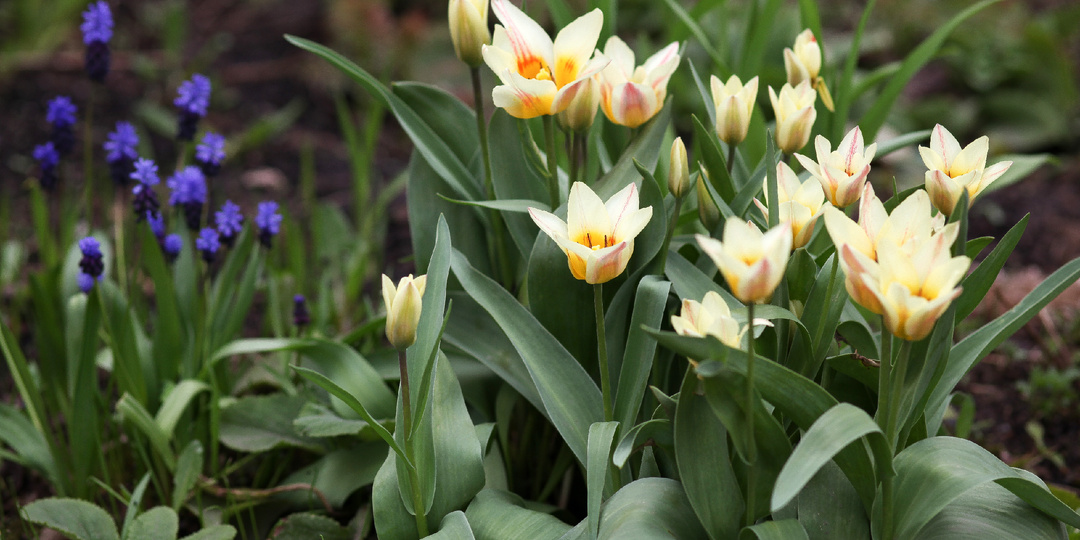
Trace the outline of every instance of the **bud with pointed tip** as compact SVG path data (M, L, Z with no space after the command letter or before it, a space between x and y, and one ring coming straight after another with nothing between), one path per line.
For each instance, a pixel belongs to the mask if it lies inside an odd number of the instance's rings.
M491 43L491 37L487 22L488 10L488 0L449 0L448 17L451 37L456 55L464 62L473 67L479 66L483 62L482 47Z
M816 116L815 103L817 95L809 81L804 81L793 87L789 84L785 84L778 95L770 86L769 92L776 119L776 129L775 138L777 146L786 154L792 154L807 145Z
M717 77L712 76L710 80L712 97L716 113L716 132L719 139L730 145L738 145L746 138L758 90L758 77L751 78L744 86L737 75L732 75L726 83L721 83Z
M707 230L711 231L715 229L720 222L721 215L719 208L713 200L705 184L708 180L706 175L703 170L696 185L697 193L699 218Z
M382 278L382 293L387 312L386 327L386 335L393 346L399 350L404 350L415 342L417 328L422 310L422 298L426 284L426 274L415 278L411 274L401 279L396 287L390 278L384 274Z
M670 162L668 174L668 186L670 191L676 198L680 198L684 196L689 186L689 173L687 151L681 137L677 137L672 143L670 155Z
M809 28L798 34L793 48L784 48L784 60L788 83L792 86L796 86L803 81L810 81L813 85L818 77L822 62L822 56L820 47L813 33Z

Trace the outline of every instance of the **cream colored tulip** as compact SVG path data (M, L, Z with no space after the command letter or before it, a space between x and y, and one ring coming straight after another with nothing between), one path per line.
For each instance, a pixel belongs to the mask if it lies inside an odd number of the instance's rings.
M954 136L939 123L934 129L931 136L930 147L919 147L920 154L928 170L925 176L925 187L935 207L945 215L951 215L966 188L969 196L969 205L990 184L1008 170L1013 162L1004 161L987 168L988 137L984 136L977 139L962 149Z
M448 7L449 28L453 45L458 58L467 64L474 67L479 66L483 61L482 46L490 44L491 38L487 23L489 7L488 0L450 0Z
M512 116L525 119L547 115L554 115L566 109L579 91L583 89L583 83L605 67L607 60L603 55L593 55L603 22L602 11L596 9L580 17L562 29L553 41L538 24L508 0L493 0L492 9L502 25L496 25L491 45L482 46L483 59L503 84L493 89L492 97L495 106L503 108Z
M726 83L722 83L715 75L710 78L711 93L715 109L716 119L715 129L719 139L730 145L738 145L746 138L758 91L758 77L753 77L744 86L737 75L732 75Z
M829 141L820 134L815 140L817 162L801 154L795 154L796 158L811 175L818 180L831 204L839 208L844 208L859 200L870 169L870 164L876 152L876 144L872 144L864 148L864 141L860 129L856 126L843 139L836 151L832 151Z
M673 142L670 152L670 159L668 175L668 185L669 189L674 196L678 198L684 196L689 186L689 170L687 152L685 145L679 136Z
M557 117L561 126L574 132L583 132L589 129L595 120L600 99L599 84L594 76L581 83L581 87L566 109L559 113Z
M606 43L603 55L611 61L598 75L601 94L601 108L608 119L614 123L633 128L640 126L657 114L663 106L666 95L668 81L680 62L677 42L673 42L646 60L644 64L636 66L634 53L618 36L611 36Z
M698 203L698 211L700 220L707 230L712 231L719 225L721 216L719 208L709 192L706 184L709 180L703 169L696 183L696 191Z
M806 29L798 35L793 47L784 49L784 61L788 84L794 87L804 81L809 81L812 86L818 77L822 63L821 49L814 35L810 29Z
M817 219L829 204L825 199L825 195L819 183L812 178L800 183L796 174L786 163L780 161L777 165L777 184L779 201L778 222L787 224L791 227L793 238L793 249L805 246L812 237ZM766 178L763 185L765 204L755 198L754 202L766 217L770 217L770 205L768 199L768 182Z
M703 251L712 259L724 277L736 298L745 303L763 303L769 300L784 275L791 250L792 240L792 229L786 222L762 234L753 224L734 217L729 217L725 224L722 242L700 234L696 238Z
M426 274L415 278L411 274L401 279L396 287L391 279L384 274L382 278L382 294L387 313L386 320L386 336L396 349L403 350L415 342L417 328L422 310L422 298L426 285Z
M775 139L778 147L786 154L792 154L804 147L807 143L816 117L816 110L814 106L817 95L809 81L804 81L795 86L784 84L778 96L770 86L769 90L770 98L776 119L776 126Z
M673 329L680 335L695 337L713 336L729 347L740 348L741 335L739 323L731 315L730 309L716 291L708 291L701 302L689 299L683 299L680 315L672 315L671 320Z
M575 182L571 188L567 205L567 222L549 212L529 207L529 213L533 220L567 255L569 267L573 276L590 284L604 283L618 276L624 271L633 251L635 238L648 223L652 215L652 207L639 208L638 190L632 182L605 203L584 183Z

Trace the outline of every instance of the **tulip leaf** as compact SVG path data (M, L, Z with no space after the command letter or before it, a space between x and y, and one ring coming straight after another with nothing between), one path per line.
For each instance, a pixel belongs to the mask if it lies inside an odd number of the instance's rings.
M389 540L414 540L419 537L414 515L409 513L402 500L410 497L410 493L400 491L396 469L396 458L401 453L388 452L386 459L378 471L373 482L371 499L373 519L378 538ZM408 490L408 483L404 487Z
M681 484L675 480L664 478L644 478L626 485L607 500L602 510L599 538L627 540L654 540L660 538L669 538L683 540L705 540L709 537L689 508L688 497Z
M646 276L638 283L634 306L629 326L629 336L626 341L616 388L613 410L614 417L623 427L620 431L624 431L636 422L651 371L657 347L656 340L640 329L643 325L656 328L661 325L671 284L654 276Z
M745 507L742 490L736 478L727 441L727 430L712 411L705 397L698 392L700 382L692 371L688 371L683 381L674 421L675 455L686 496L699 520L713 540L733 538L741 526Z
M961 295L955 300L956 310L956 321L960 322L970 315L986 295L1009 256L1014 250L1027 226L1031 214L1027 214L1005 234L990 253L979 263L977 267L966 276L961 283L963 289Z
M987 186L980 194L981 195L1007 187L1026 178L1037 169L1047 163L1055 163L1059 160L1051 154L1037 154L1033 155L1021 154L1008 154L997 156L992 164L988 162L987 166L992 166L1003 161L1013 161L1012 165L1002 175Z
M847 127L851 103L857 98L853 91L853 81L856 64L860 55L860 50L861 41L876 0L868 0L853 34L852 41L845 58L842 73L835 79L837 82L834 93L835 112L832 116L831 135L830 140L841 140Z
M580 462L585 464L587 455L587 434L590 425L604 417L600 392L592 378L559 341L508 292L472 267L464 256L455 250L451 262L451 268L467 293L489 313L512 343L524 362L543 403L543 411L550 419Z
M792 519L782 519L784 520L768 521L745 528L740 532L739 540L809 540L806 530L798 520Z
M477 200L481 192L482 178L479 174L479 136L476 126L476 113L457 97L443 89L427 84L409 81L391 83L391 92L413 111L419 119L426 123L438 138L469 171L468 186L478 197L469 200Z
M465 514L460 511L454 511L446 516L442 521L439 531L426 538L433 540L475 540L472 530Z
M439 197L449 202L465 205L482 207L502 211L500 212L520 213L527 214L530 208L534 208L542 210L549 211L548 205L539 201L527 199L510 199L490 201L468 201L453 199L439 194Z
M589 537L595 538L599 529L600 509L608 480L611 462L611 446L619 422L596 422L590 426L588 438L588 457L586 469L587 481L587 500Z
M872 449L877 463L876 469L878 476L891 474L891 452L880 429L864 410L847 403L840 403L821 415L804 434L777 477L771 500L771 508L774 513L792 501L818 471L842 449L861 440L867 441Z
M517 495L502 490L486 489L477 494L468 507L465 513L476 540L558 540L572 528L554 516L526 508L526 502Z
M907 133L879 143L876 149L875 159L879 159L908 146L927 140L930 136L933 130L927 129Z
M726 78L731 71L720 52L711 42L708 36L694 18L675 0L663 0L665 5L694 36L713 62L715 70L721 74Z
M1066 540L1066 535L1060 522L1041 512L997 483L984 483L969 490L949 504L919 531L914 540L984 540L988 538L1010 538L1030 540Z
M894 518L896 538L914 538L934 518L950 504L974 488L990 482L994 482L1047 515L1075 527L1080 527L1080 515L1052 495L1043 482L1030 473L1010 467L973 442L952 437L933 437L913 444L898 455L895 460L896 472ZM880 537L880 524L874 520L875 537Z
M797 513L799 520L811 540L831 540L835 538L842 538L848 540L871 540L870 521L854 488L835 462L829 461L822 468L807 484L801 491L794 509ZM774 518L779 519L774 513Z
M978 12L1001 0L985 0L969 7L958 14L941 26L905 58L896 74L892 76L877 98L858 123L866 140L874 140L878 132L885 122L896 100L912 77L935 56L950 34L966 20Z
M606 200L619 191L632 181L636 181L638 177L634 163L636 161L643 165L646 169L653 170L656 166L663 146L662 142L671 123L672 107L670 98L661 111L645 124L638 128L636 136L625 149L611 169L593 184L594 192L602 199Z
M1051 301L1080 277L1080 257L1067 263L1049 276L1011 309L969 335L953 347L944 373L933 388L925 409L927 433L937 433L943 416L948 397L964 375L978 362L1014 333Z
M716 126L716 119L715 104L713 101L711 91L711 79L710 85L706 85L704 80L700 76L692 60L688 57L686 61L690 68L692 76L708 115L710 125Z
M756 74L761 72L761 66L770 35L776 23L778 11L783 3L779 0L766 0L763 6L756 2L752 4L750 18L741 43L745 44L737 71L743 74Z
M527 124L510 116L502 109L495 109L489 124L489 144L494 190L498 200L489 202L494 205L504 205L519 201L530 201L527 206L554 212L549 206L548 198L546 179L529 158L530 152L526 146L534 144L530 138L526 138ZM503 211L502 218L522 258L527 258L537 237L537 227L529 216L506 213L512 209L489 206ZM528 211L522 207L521 212Z
M719 140L712 130L706 128L696 115L692 115L695 139L698 143L702 154L701 158L708 173L708 180L724 202L729 204L734 200L737 189L728 171L725 157L719 145Z
M658 445L670 447L673 441L672 425L668 419L659 418L643 422L626 431L613 452L612 458L615 465L619 468L623 468L630 456L637 447L651 440Z
M597 354L597 335L593 302L593 286L573 276L568 266L568 255L553 240L543 233L539 232L528 260L528 270L526 281L530 312L579 363L596 366ZM608 281L606 288L609 296L615 291L613 285L618 281ZM589 368L595 374L595 369Z
M416 331L416 340L407 350L407 363L409 379L415 382L410 389L411 404L420 404L420 396L429 392L423 386L426 373L430 373L430 364L435 361L441 336L445 327L444 315L446 303L446 287L452 247L449 226L441 215L438 221L435 243L427 270L426 284L422 299L422 308ZM424 413L418 406L413 421L417 423L418 416Z

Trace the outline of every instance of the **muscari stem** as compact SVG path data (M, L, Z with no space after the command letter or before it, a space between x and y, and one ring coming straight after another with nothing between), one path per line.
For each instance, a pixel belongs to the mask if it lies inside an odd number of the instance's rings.
M594 308L596 320L599 365L604 416L605 421L613 421L613 416L611 398L610 377L608 371L608 360L606 342L606 333L605 329L602 284L598 283L594 285Z
M756 445L754 419L754 375L755 353L755 339L753 325L755 304L752 302L747 305L748 344L745 409L748 435L747 440L747 454L748 463L747 492L745 526L754 525L757 472L756 463Z
M404 436L402 440L409 464L407 467L411 486L414 515L417 528L420 538L427 537L428 531L418 472L415 466L415 453L411 438L412 424L411 399L405 347L398 350L400 378L400 393L402 401L403 427Z
M479 68L471 66L470 71L473 88L475 109L484 170L484 178L487 200L492 201L497 200L495 195L488 142L486 118L484 107L483 93ZM504 287L510 289L513 284L513 274L509 263L501 215L496 209L490 209L493 233L494 253L489 255L492 259L493 265L500 269Z
M93 179L92 124L96 90L96 85L91 85L89 98L87 108L86 120L84 126L83 157L84 179L84 194L85 216L88 226L88 233L93 230L93 188L92 190Z
M542 116L546 141L547 161L549 177L549 196L551 207L553 213L560 205L557 157L555 141L555 132L553 122L553 117L549 115Z

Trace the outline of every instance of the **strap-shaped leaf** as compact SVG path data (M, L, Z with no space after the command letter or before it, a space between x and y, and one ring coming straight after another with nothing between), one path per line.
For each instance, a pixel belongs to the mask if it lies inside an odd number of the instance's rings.
M745 528L740 533L738 540L810 540L806 531L799 521L794 519L784 519L786 520L769 521Z
M657 444L663 446L670 446L673 442L673 437L671 421L664 418L659 418L640 423L629 430L625 433L613 452L613 463L621 469L635 449L649 440L653 440Z
M950 504L920 530L914 540L985 540L989 538L1002 538L1032 540L1065 540L1067 536L1060 522L1041 512L996 483L986 483L971 489Z
M466 516L464 512L456 511L449 514L443 519L439 531L426 538L433 540L475 540L474 536Z
M525 508L525 501L515 494L499 490L485 489L476 495L465 513L476 540L557 540L572 528L554 516Z
M708 536L689 508L687 497L680 482L665 478L643 478L625 486L612 496L603 506L599 537L606 539L635 540L654 540L658 538L676 538L680 540L705 540Z
M645 276L638 285L629 328L629 334L624 351L614 403L614 417L624 429L635 424L651 371L657 346L656 340L641 330L642 325L653 327L660 326L665 310L670 287L670 283L655 276Z
M619 422L598 422L591 425L589 429L587 472L587 493L588 525L590 537L595 539L599 529L600 511L611 462L611 446Z
M955 301L956 309L956 322L962 321L973 311L986 295L1004 264L1017 245L1028 223L1030 214L1026 214L1023 218L1010 229L1001 239L995 247L962 282L963 291Z

